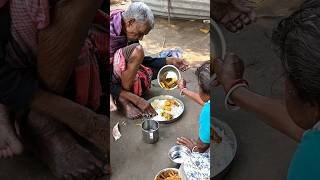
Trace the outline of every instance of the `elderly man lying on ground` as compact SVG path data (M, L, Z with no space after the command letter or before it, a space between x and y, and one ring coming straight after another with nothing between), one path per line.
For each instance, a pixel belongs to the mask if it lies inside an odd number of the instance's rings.
M154 17L152 12L148 6L141 2L137 2L130 5L127 10L112 10L110 17L110 56L111 84L110 84L112 96L119 102L121 109L128 118L132 119L139 118L143 116L155 116L156 112L146 100L141 97L142 93L150 88L152 78L153 78L162 67L168 64L174 65L181 70L186 70L187 64L181 59L169 57L170 58L154 58L145 56L143 48L138 41L143 39L144 35L147 35L154 26Z

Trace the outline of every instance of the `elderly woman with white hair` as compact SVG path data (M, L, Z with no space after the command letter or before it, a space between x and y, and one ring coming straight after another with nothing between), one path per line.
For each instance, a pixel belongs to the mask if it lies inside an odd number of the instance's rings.
M169 57L170 58L153 58L144 55L144 51L142 47L138 42L143 39L144 35L147 35L154 26L154 17L150 8L145 4L141 2L135 2L130 5L127 10L112 10L110 16L110 65L111 79L110 83L112 97L120 103L121 109L128 118L135 119L145 116L155 116L156 112L148 102L144 99L141 96L143 92L151 87L151 80L160 68L167 64L171 64L184 71L187 67L187 64L181 59Z

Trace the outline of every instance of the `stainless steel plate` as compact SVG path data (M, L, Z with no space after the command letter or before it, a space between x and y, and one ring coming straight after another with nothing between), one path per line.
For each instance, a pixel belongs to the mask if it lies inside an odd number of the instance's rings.
M214 161L218 161L220 157L221 158L225 158L227 157L223 154L227 152L226 151L222 152L221 150L221 154L214 154L212 153L216 150L213 149L216 148L214 143L212 147L211 145L211 154L213 154L210 159L211 163L211 178L213 178L213 180L219 180L223 179L223 178L229 170L235 157L237 150L238 145L237 144L237 140L235 135L233 131L228 124L216 118L212 117L211 118L211 126L215 128L216 130L220 129L223 134L222 141L224 141L230 145L228 151L232 154L226 159L222 160L226 163L220 165L219 167L214 167Z
M173 118L170 120L165 120L165 119L161 117L160 112L163 110L159 107L154 107L155 109L158 113L158 115L150 119L160 122L159 123L165 124L174 122L178 120L179 118L183 113L185 108L184 109L184 105L182 101L172 96L168 95L161 95L152 98L147 101L150 103L154 106L154 101L161 101L161 102L168 99L174 99L179 105L179 109L175 110L173 110Z

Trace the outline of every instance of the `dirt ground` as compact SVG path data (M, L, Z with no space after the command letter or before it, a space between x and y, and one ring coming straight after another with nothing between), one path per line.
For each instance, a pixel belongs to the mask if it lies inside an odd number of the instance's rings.
M210 60L210 51L209 53L210 45L210 33L200 31L200 29L209 30L209 25L204 23L200 20L195 21L185 20L171 20L171 25L166 18L160 18L156 17L155 28L147 35L145 37L141 43L144 48L147 52L147 54L152 55L156 54L163 50L168 49L175 48L179 47L183 49L183 58L191 64L195 64Z

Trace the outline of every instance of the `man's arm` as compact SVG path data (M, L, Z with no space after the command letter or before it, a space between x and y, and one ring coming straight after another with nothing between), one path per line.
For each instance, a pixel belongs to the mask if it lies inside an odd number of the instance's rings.
M135 80L136 75L139 69L141 63L143 62L144 54L141 46L137 46L132 53L129 60L127 64L127 69L123 72L121 76L121 80L122 88L128 91L130 91ZM139 49L140 48L142 49Z
M47 28L39 30L38 37L39 44L37 58L37 70L39 79L45 88L57 94L63 94L74 68L75 63L79 56L81 48L87 36L90 25L96 14L97 10L101 4L98 0L85 0L81 1L73 0L60 0L50 9L51 15L50 20L51 20L50 24Z

